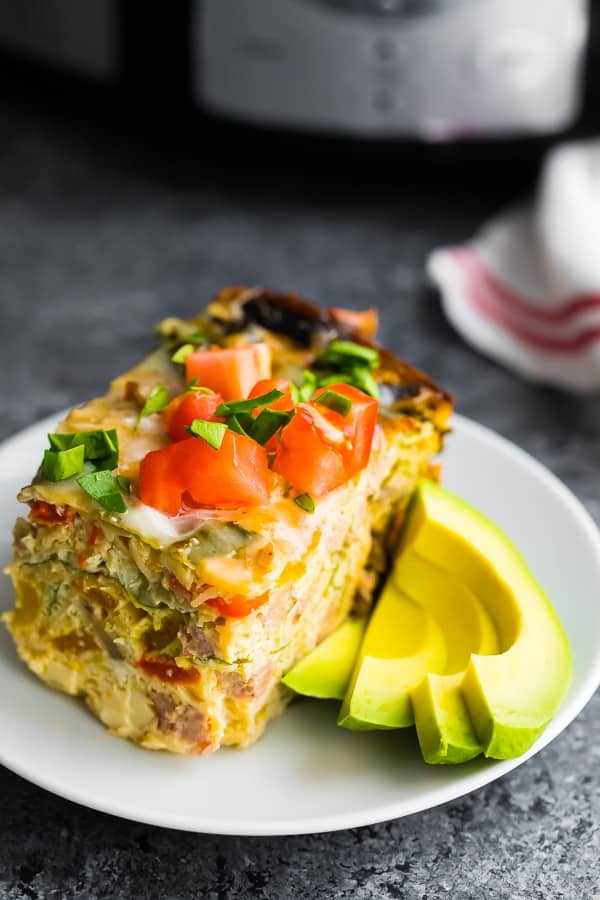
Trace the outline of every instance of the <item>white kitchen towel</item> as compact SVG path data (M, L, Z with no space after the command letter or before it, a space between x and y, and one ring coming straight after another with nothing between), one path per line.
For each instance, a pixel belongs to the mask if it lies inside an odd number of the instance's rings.
M435 250L427 260L427 271L439 289L446 316L461 335L474 346L531 379L579 391L600 390L600 140L589 140L557 146L546 157L533 204L508 210L490 221L473 240L463 245Z

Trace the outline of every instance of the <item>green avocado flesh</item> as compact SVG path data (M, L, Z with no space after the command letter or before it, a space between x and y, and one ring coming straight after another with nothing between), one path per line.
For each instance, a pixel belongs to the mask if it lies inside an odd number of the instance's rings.
M366 618L349 619L340 626L298 664L282 679L283 683L297 693L323 699L343 699L345 695L366 626Z
M508 538L477 510L432 482L421 481L410 503L400 548L390 575L368 625L353 668L338 720L340 725L355 730L416 726L423 757L427 763L460 763L479 755L500 759L516 757L527 751L555 714L570 684L572 662L568 640L547 597ZM320 666L332 665L321 657Z

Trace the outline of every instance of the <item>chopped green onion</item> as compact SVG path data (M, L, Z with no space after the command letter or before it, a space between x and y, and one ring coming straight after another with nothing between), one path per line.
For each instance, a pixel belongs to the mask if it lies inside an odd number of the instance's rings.
M93 462L96 468L107 469L114 469L118 463L118 435L116 429L103 430L104 429L72 433L48 434L51 449L59 451L67 450L79 445L84 445L84 460Z
M339 383L348 383L358 388L376 399L380 396L378 384L369 370L364 367L356 366L350 373L341 373L329 374L317 377L317 387L327 387Z
M294 413L294 410L287 411L273 410L265 407L256 418L246 412L240 412L235 415L229 415L226 420L227 426L236 433L249 437L259 443L264 444L281 428L288 424Z
M351 341L339 340L332 341L318 358L319 362L327 363L341 368L345 368L358 364L372 369L377 367L380 362L379 352L374 348L362 345Z
M288 424L293 415L293 411L282 411L265 408L260 413L257 418L253 421L253 426L250 432L250 436L259 443L264 445L278 430Z
M298 400L306 402L311 399L317 384L317 377L311 370L304 370L303 375L303 381L301 386L297 388L298 394Z
M317 386L326 386L341 382L345 382L353 385L379 400L379 389L376 381L371 371L379 366L380 362L379 352L374 348L362 345L351 341L339 340L333 340L315 361L317 365L329 371L317 376Z
M250 412L254 409L260 407L265 406L284 396L284 392L274 389L269 392L258 397L245 400L226 402L217 407L215 415L220 416L238 415L240 413L245 413Z
M369 395L376 399L380 399L380 394L379 387L371 372L364 368L356 367L351 374L352 374L352 384Z
M227 428L227 424L198 419L194 419L190 426L185 426L185 430L195 437L201 438L214 449L218 450L222 443Z
M83 444L79 444L70 448L62 450L45 450L42 465L42 474L48 481L61 481L69 478L84 471L85 465L85 453Z
M310 494L304 493L294 498L294 502L303 510L308 513L314 513L315 509L315 504L313 499Z
M160 384L156 384L146 399L144 404L138 416L136 424L137 429L142 419L148 416L156 414L166 407L169 401L169 396L165 387Z
M198 378L193 378L186 384L186 392L195 392L207 394L214 394L215 392L211 389L207 387L201 386Z
M344 417L348 415L352 407L352 401L350 400L342 394L332 390L327 390L316 399L316 402L328 408Z
M109 512L123 513L127 511L127 507L120 490L117 481L109 470L103 470L84 475L77 479L77 483L87 494Z
M204 344L208 342L208 338L206 332L200 329L199 329L189 334L185 335L185 340L190 343L197 345Z
M255 423L255 419L251 414L245 413L238 413L240 414L228 416L226 421L229 428L236 433L250 437Z
M338 373L323 375L317 377L317 388L330 386L330 385L342 383L352 384L353 379L351 374L339 372Z
M187 343L179 347L171 357L171 360L175 363L184 364L187 358L195 349L194 345L191 343Z
M131 490L131 479L125 476L121 475L116 475L116 481L119 488L124 494L129 494Z
M78 435L58 433L49 433L48 438L51 449L57 451L61 451L69 449L74 445L74 438ZM78 442L83 446L83 441Z

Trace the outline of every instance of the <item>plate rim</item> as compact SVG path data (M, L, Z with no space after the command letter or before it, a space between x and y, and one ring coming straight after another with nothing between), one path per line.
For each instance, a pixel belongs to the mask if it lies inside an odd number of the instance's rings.
M422 812L463 797L500 778L522 765L547 746L579 715L600 685L600 648L585 678L569 702L563 702L558 712L532 747L516 759L494 761L466 778L430 789L421 798L364 808L359 812L341 812L298 819L242 820L217 818L183 815L169 812L158 813L150 808L139 808L133 811L125 805L102 801L101 797L84 797L80 791L70 791L62 780L39 776L17 760L7 758L0 740L0 765L34 785L80 806L138 823L195 833L243 837L275 837L323 833L378 824ZM560 497L583 529L590 546L600 563L600 530L583 504L570 489L542 463L516 444L494 430L459 413L453 413L452 427L488 444L501 445L503 450ZM53 425L66 411L44 417L1 441L0 450L10 449L10 444L17 444L31 433Z

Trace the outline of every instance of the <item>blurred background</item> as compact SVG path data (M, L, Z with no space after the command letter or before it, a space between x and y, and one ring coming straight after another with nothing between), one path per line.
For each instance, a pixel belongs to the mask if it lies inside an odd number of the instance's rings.
M27 409L12 400L2 426L6 433L44 413L99 391L113 371L129 364L151 342L151 324L166 313L189 314L224 284L249 282L302 292L323 304L380 307L386 340L457 393L468 412L473 373L503 379L494 367L463 348L444 323L427 284L423 262L433 247L467 239L495 211L532 190L543 154L554 142L596 133L599 119L600 14L587 0L217 0L180 0L176 3L134 0L5 0L0 6L0 229L3 258L0 303L11 362L6 371L12 395L26 391ZM53 375L41 382L28 363L32 341L40 342ZM85 350L86 364L74 379L70 356ZM77 335L77 347L64 354L66 335ZM511 378L504 390L522 390Z
M5 434L49 412L90 396L152 344L152 324L166 314L190 314L225 283L259 283L303 293L323 304L379 307L385 341L456 393L460 409L516 436L533 413L543 425L558 403L571 418L587 401L553 396L552 404L535 402L544 390L526 385L465 347L446 325L425 274L424 259L434 247L467 240L492 213L532 191L543 154L555 142L597 133L600 114L600 10L585 0L203 0L169 2L127 0L4 0L0 7L0 153L1 325L5 343L6 412L0 425ZM481 401L492 391L504 401L492 406ZM44 379L30 363L44 355Z
M563 132L577 121L590 96L584 90L593 83L594 33L597 28L589 0L318 0L255 0L251 4L227 0L182 0L175 4L134 0L7 0L0 11L0 42L7 55L34 61L113 88L112 102L131 105L135 119L142 109L164 120L166 106L171 114L203 110L255 125L376 139L412 138L438 142Z
M379 308L382 340L456 394L457 410L485 423L525 447L569 484L600 521L600 412L595 397L569 394L525 381L467 346L448 325L425 271L426 256L435 247L466 241L495 212L532 192L545 151L561 141L598 134L600 122L600 9L584 0L181 0L4 0L0 5L0 365L2 373L0 439L44 416L103 392L108 380L153 347L153 325L166 315L190 315L226 284L261 284L298 292L325 305ZM547 804L529 819L506 800L506 787L489 786L479 804L467 798L425 817L397 822L337 837L331 879L346 877L337 862L349 855L389 878L393 846L413 842L423 883L437 893L436 857L427 833L437 829L436 854L463 853L462 885L500 897L509 877L512 896L534 896L512 864L512 835L516 833L536 869L539 897L552 895L562 876L551 863L555 845L536 838L559 826L563 857L577 866L577 847L587 845L597 831L587 800L545 778L548 770L569 770L594 728L589 706L578 723L528 766ZM153 896L148 879L169 876L165 896L177 896L179 836L109 819L50 796L1 771L7 841L0 846L0 893L4 896L94 896L98 873L111 884L124 883L129 896ZM265 887L252 880L273 854L271 841L256 842L252 866L240 841L210 839L208 857L246 891ZM295 879L293 856L280 853L278 897L291 896ZM316 853L317 838L290 841L295 853ZM45 816L60 821L60 830L39 833L40 802ZM591 896L596 887L579 872L579 896ZM394 885L404 878L399 858ZM315 885L324 871L314 862ZM195 858L194 837L184 844ZM214 896L229 897L216 883Z

